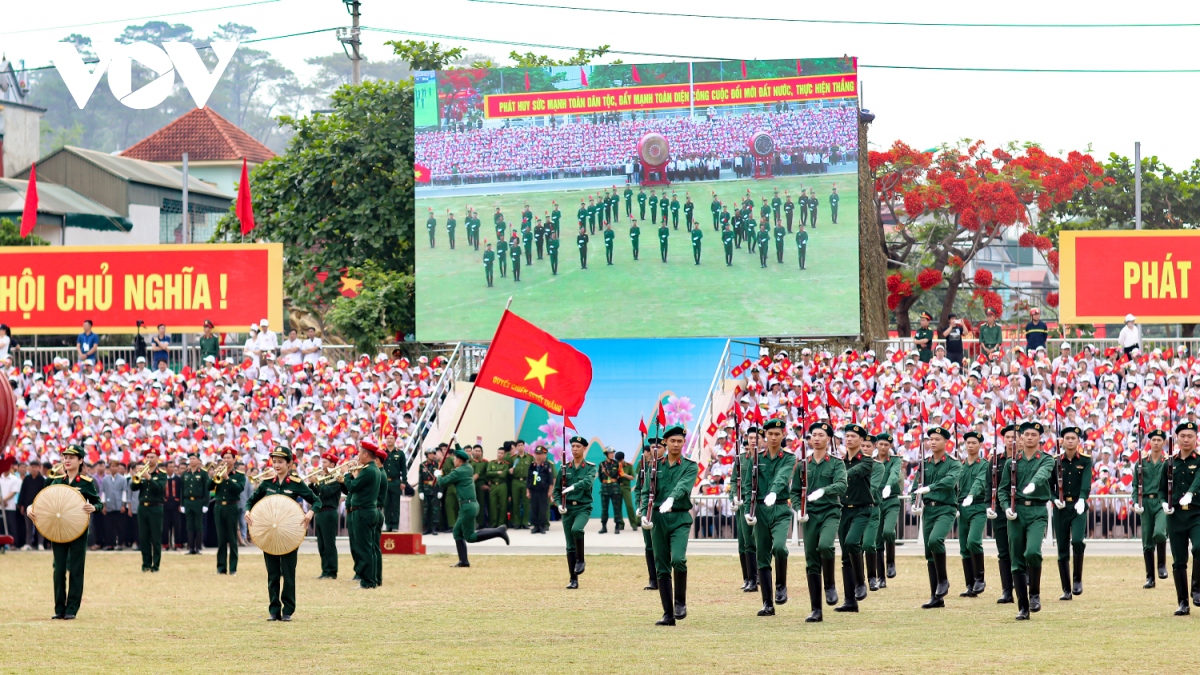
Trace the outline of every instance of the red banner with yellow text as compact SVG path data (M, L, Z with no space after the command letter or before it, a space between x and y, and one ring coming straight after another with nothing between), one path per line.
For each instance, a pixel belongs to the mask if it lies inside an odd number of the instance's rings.
M0 323L9 324L14 334L78 334L84 320L92 320L96 333L135 333L139 319L151 330L159 323L166 324L170 332L200 332L206 319L214 322L216 332L242 332L265 317L274 331L283 329L282 244L216 244L212 245L178 245L90 247L0 247Z
M856 73L804 76L753 80L644 86L628 86L602 89L485 95L484 111L487 118L503 118L619 111L651 110L686 107L692 104L704 106L741 105L856 97L858 92Z
M1200 260L1200 231L1146 231L1060 232L1060 318L1063 323L1122 323L1126 314L1134 314L1140 323L1200 323L1200 288L1196 283L1196 265Z

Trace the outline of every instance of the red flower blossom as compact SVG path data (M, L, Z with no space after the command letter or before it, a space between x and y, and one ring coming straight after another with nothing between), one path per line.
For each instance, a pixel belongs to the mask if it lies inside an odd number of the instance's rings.
M1042 236L1037 236L1034 241L1033 246L1038 250L1044 252L1051 250L1053 247L1053 242L1048 237Z
M974 276L974 282L977 286L985 288L990 287L993 282L993 276L991 272L985 269L977 269Z
M897 292L900 286L903 281L903 277L898 273L894 273L886 276L886 286L889 293L894 294Z
M1059 294L1056 292L1049 292L1046 297L1046 302L1048 306L1052 307L1057 308L1059 304Z
M923 291L927 291L940 283L943 279L943 273L939 270L931 268L926 268L919 273L917 277L917 281Z
M956 267L960 268L964 265L962 258L957 255L951 255L948 261L948 265L952 267Z
M897 309L901 299L898 295L894 294L890 294L887 298L887 306L890 311L894 311Z
M1019 238L1018 242L1019 246L1029 248L1034 246L1038 236L1031 232L1024 232Z
M1051 250L1047 255L1047 261L1049 266L1054 273L1058 275L1059 269L1059 250Z

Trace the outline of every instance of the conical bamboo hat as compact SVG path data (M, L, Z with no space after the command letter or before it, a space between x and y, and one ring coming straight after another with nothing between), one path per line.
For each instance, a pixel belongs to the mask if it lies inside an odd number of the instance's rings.
M296 550L302 542L306 533L303 511L296 501L282 495L271 495L264 498L255 505L250 514L252 523L249 530L253 543L266 553L274 555L284 555Z
M83 510L85 499L78 490L63 484L55 484L42 489L35 498L32 506L37 518L35 525L37 530L47 539L56 543L65 543L73 541L85 533L91 516Z

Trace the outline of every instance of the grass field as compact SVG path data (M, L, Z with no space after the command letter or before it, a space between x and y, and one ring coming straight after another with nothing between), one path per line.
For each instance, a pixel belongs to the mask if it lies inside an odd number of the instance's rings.
M292 624L266 623L265 569L260 555L244 555L237 578L214 576L213 557L164 556L161 574L141 574L138 553L89 554L83 607L76 622L52 621L51 556L19 553L0 556L5 603L1 634L8 647L0 665L4 673L326 673L330 672L489 673L870 673L1043 673L1182 672L1195 658L1196 617L1173 618L1174 592L1169 580L1143 591L1140 558L1089 558L1083 595L1068 603L1057 601L1057 575L1050 558L1043 577L1043 610L1028 622L1014 622L1015 605L996 605L995 561L989 558L987 597L962 599L956 559L946 610L919 610L928 593L924 562L916 557L898 557L899 576L863 603L859 615L836 614L827 607L823 624L804 624L808 608L801 556L791 557L790 600L773 619L756 618L759 596L741 593L737 561L730 557L694 556L690 561L688 618L672 629L652 625L661 613L657 593L642 590L646 573L641 557L591 556L579 590L567 592L563 557L474 556L469 570L452 570L449 556L385 556L383 588L357 592L348 581L316 581L318 557L301 554L298 571L298 609Z
M738 335L856 335L859 321L857 198L854 173L777 179L685 183L672 186L682 203L687 191L697 205L695 213L704 230L701 266L694 265L690 239L683 225L670 233L668 264L660 260L656 225L641 221L640 261L634 262L623 204L614 247L614 266L606 266L603 238L599 231L589 239L587 271L581 269L575 240L577 203L595 190L557 191L417 200L417 338L423 341L490 339L509 295L514 296L513 311L552 333L564 338L687 337ZM816 190L820 200L817 230L810 227L806 270L799 270L794 234L786 239L783 264L777 264L773 242L766 270L745 246L735 251L733 267L725 266L719 233L712 231L710 208L712 190L732 209L750 187L757 206L776 189L798 196L801 189ZM483 239L496 243L492 215L499 204L510 227L518 226L525 201L539 217L549 210L552 199L562 205L562 239L558 275L552 277L548 258L522 267L520 283L501 277L497 266L493 288L487 288L482 261ZM467 246L463 220L467 204L476 207L482 220L480 253ZM430 250L424 221L431 206L438 219L437 247ZM450 251L444 224L447 207L457 218L456 250ZM840 190L839 224L831 225L828 197L835 182Z

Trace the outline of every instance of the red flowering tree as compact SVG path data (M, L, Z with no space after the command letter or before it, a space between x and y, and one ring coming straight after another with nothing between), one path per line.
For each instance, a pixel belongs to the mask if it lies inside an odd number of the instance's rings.
M944 148L937 152L923 152L897 141L887 152L870 152L869 159L881 213L889 214L894 225L884 233L890 269L887 304L896 313L898 332L905 337L911 333L909 311L923 293L944 285L945 291L938 326L945 327L960 290L971 289L975 299L989 308L1002 309L999 295L992 288L992 275L967 277L963 270L981 250L1003 236L1008 227L1031 224L1036 210L1049 210L1102 180L1104 168L1089 156L1074 151L1065 158L1053 157L1037 146L987 150L981 141ZM1048 238L1029 233L1022 235L1021 244L1047 252L1054 246Z

